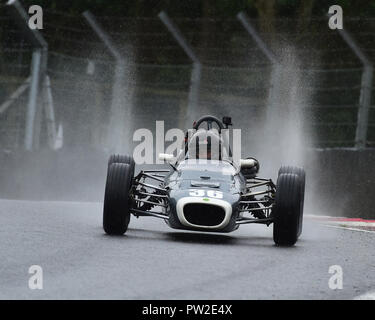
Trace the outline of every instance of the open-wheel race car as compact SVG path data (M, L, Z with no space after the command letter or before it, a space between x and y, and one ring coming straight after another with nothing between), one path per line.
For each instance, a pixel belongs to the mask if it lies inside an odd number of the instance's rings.
M230 146L220 133L232 123L230 117L224 117L222 121L212 116L204 116L193 124L194 133L190 137L186 137L180 153L176 156L160 153L159 158L171 164L169 169L142 170L134 177L135 163L131 156L113 155L109 159L103 211L103 226L106 233L112 235L123 235L127 230L131 215L138 216L150 216L163 219L171 228L207 232L230 232L236 230L241 224L257 223L269 226L273 223L273 238L276 245L287 246L295 245L302 231L302 224L305 182L305 171L299 167L283 166L279 170L276 186L272 180L259 177L259 162L253 158L242 159L236 162L231 157ZM206 124L207 129L199 128Z

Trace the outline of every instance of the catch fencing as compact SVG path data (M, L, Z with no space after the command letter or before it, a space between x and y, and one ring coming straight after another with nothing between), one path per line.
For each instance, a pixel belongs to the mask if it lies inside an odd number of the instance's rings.
M45 76L41 79L36 101L32 143L26 141L32 83L33 53L35 49L8 10L2 10L0 18L0 149L10 153L20 149L60 148L81 148L88 145L103 150L122 149L137 128L154 128L156 120L165 120L165 129L176 127L187 128L192 118L206 114L232 117L236 127L241 127L250 144L258 123L264 123L271 103L276 107L293 102L283 100L277 93L272 99L272 90L281 85L283 91L296 90L296 104L306 121L306 129L312 137L310 147L319 148L375 147L375 97L369 70L352 47L337 30L329 30L327 18L312 19L304 32L297 31L295 19L276 19L277 32L270 34L259 32L257 20L247 18L262 42L288 72L288 77L275 77L275 66L262 48L237 17L229 19L198 19L168 17L167 13L152 18L110 17L94 17L98 27L111 42L120 58L116 58L111 48L84 16L75 16L64 13L45 10L42 35L48 45L48 59L46 63ZM345 19L345 29L367 60L370 67L375 58L375 19ZM299 82L288 88L288 79L294 79ZM166 23L165 16L172 22L172 30ZM365 129L365 142L358 138ZM368 105L370 93L372 105Z

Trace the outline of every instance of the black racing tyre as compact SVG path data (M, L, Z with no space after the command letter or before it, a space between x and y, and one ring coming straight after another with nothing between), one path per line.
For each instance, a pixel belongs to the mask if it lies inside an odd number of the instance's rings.
M273 211L274 224L273 231L273 239L276 244L282 246L291 246L295 244L298 238L298 232L301 210L300 212L301 200L301 184L299 176L295 174L286 173L288 174L282 174L278 177L276 189L276 194L275 205Z
M130 219L129 192L131 188L133 173L129 164L119 163L114 163L109 166L108 171L105 191L103 213L103 228L106 233L112 235L121 235L126 232Z
M282 166L279 170L279 175L286 173L289 173L296 174L299 176L301 184L301 195L302 199L301 204L301 209L300 220L299 224L298 237L300 236L302 232L303 220L304 200L305 194L305 183L306 177L305 170L302 168L291 166Z
M135 163L133 158L132 156L116 154L112 154L114 155L111 155L108 161L108 169L110 165L114 163L120 163L129 164L134 172Z

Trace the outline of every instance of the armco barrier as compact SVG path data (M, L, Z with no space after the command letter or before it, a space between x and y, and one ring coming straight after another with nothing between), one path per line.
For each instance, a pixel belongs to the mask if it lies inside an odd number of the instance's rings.
M314 214L322 214L339 216L369 218L375 218L375 149L369 149L360 151L347 149L332 149L330 150L314 151L314 164L310 163L307 169L313 175L309 177L312 181L312 193L316 196L312 196L319 211ZM314 203L311 203L311 207L314 208Z

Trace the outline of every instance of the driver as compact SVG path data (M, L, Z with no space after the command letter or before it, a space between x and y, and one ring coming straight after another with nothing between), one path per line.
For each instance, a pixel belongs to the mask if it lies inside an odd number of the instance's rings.
M217 130L209 130L199 129L191 138L189 142L188 149L188 158L193 159L221 160L221 141L220 137L217 132Z

